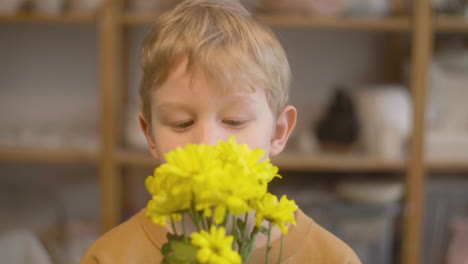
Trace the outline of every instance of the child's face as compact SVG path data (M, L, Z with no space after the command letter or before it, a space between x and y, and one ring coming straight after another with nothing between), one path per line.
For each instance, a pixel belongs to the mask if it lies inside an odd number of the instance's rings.
M212 80L201 73L193 75L186 71L186 63L180 63L172 72L166 82L152 93L151 104L152 128L150 132L146 121L140 116L141 123L154 157L158 159L164 159L163 154L190 143L215 145L220 139L225 141L232 135L236 137L238 143L245 143L251 148L259 147L267 151L266 156L279 153L282 149L278 150L278 145L275 141L279 134L277 121L282 118L276 119L268 104L264 90L260 89L252 90L246 87L234 87L228 91ZM294 110L294 123L295 121L295 108Z

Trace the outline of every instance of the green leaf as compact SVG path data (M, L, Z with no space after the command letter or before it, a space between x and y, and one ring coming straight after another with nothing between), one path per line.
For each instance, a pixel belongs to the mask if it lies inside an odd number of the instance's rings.
M239 229L240 230L243 232L245 230L246 224L244 221L239 218L238 218L236 222L237 226Z
M259 232L264 233L262 234L268 235L268 228L262 226L262 227L259 228Z
M189 243L185 243L183 236L176 236L172 235L173 240L170 240L166 243L162 247L161 251L164 257L162 263L165 264L197 264L196 255L198 251L198 248ZM168 236L169 238L169 233Z
M161 251L162 254L165 255L169 254L172 250L172 246L171 241L183 241L183 235L178 235L172 234L168 232L166 236L168 242L167 242L162 246Z
M251 256L255 247L256 242L257 234L252 234L254 235L250 238L252 239L246 239L246 241L242 249L242 252L240 252L242 259L242 263L247 263Z

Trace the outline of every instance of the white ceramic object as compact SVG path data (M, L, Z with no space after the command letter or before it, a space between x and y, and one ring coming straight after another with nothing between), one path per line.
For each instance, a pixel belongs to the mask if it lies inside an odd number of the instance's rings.
M361 131L359 140L367 154L373 155L382 159L391 160L397 160L402 159L405 154L404 148L404 144L410 132L412 123L412 112L411 99L409 93L404 87L388 85L386 86L374 87L359 89L354 94L356 103L356 107Z
M339 15L344 13L349 7L353 0L263 0L262 7L265 11L269 12L290 13L301 13L323 15Z
M432 7L433 7L435 11L442 12L447 12L451 13L455 12L461 14L463 14L463 6L467 4L465 0L432 0Z
M134 1L130 1L130 8L131 12L140 13L159 13L164 12L172 8L180 2L180 0L132 0Z
M468 131L462 132L446 132L427 130L425 137L425 156L428 161L455 161L466 162L468 159Z
M390 10L391 4L388 0L354 0L350 6L346 14L353 15L378 16L383 16L388 14Z
M427 130L425 134L425 153L426 157L429 161L434 160L439 161L444 160L465 162L468 158L468 113L466 110L466 103L468 100L468 92L467 88L468 78L468 50L460 48L456 47L448 47L444 50L434 55L435 60L431 64L429 80L429 92L428 97L430 122L426 122Z
M433 131L447 133L464 133L468 131L468 113L466 110L466 103L468 100L468 90L466 89L468 81L468 57L466 53L460 53L458 58L454 55L441 56L435 55L441 59L432 63L430 70L429 82L429 94L428 99L430 112L430 121L428 124L428 128Z
M34 8L34 10L38 13L49 15L57 15L61 13L62 13L64 6L64 0L34 0L32 1Z
M302 130L297 133L294 138L295 140L296 149L301 153L309 153L309 154L313 153L317 153L319 150L319 145L315 136L310 130Z
M345 199L353 202L357 202L371 204L383 204L395 202L399 201L403 196L404 191L403 184L398 182L376 182L371 181L367 182L346 182L338 184L337 188L337 192L339 196Z
M71 11L74 12L83 12L92 13L97 11L101 5L102 1L103 0L69 0L69 6Z
M431 0L433 9L439 11L444 9L444 7L446 7L449 1L450 0Z
M352 1L350 0L313 0L312 3L313 3L313 7L316 13L320 15L339 15L344 13L349 7Z
M12 15L16 13L24 2L24 0L0 0L0 15Z
M449 71L453 71L467 73L468 71L468 49L464 48L454 48L453 50L449 50L442 52L437 53L435 56L436 62L444 69Z

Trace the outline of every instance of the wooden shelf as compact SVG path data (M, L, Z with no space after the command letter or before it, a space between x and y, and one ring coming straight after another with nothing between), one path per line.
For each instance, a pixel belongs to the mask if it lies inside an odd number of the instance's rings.
M151 14L141 14L131 13L127 13L120 16L120 22L125 25L150 25L154 23L159 15L161 15L159 13Z
M272 159L272 163L279 167L281 170L302 171L322 171L345 172L361 171L362 172L396 172L405 170L405 165L403 161L394 161L392 162L379 160L359 155L314 155L290 153L283 153ZM159 165L150 154L136 151L119 151L116 155L118 162L122 165L150 167L154 167Z
M457 16L439 16L434 19L435 21L435 29L437 32L446 33L468 33L468 18Z
M0 162L29 162L52 163L97 163L99 156L97 152L76 151L72 150L39 150L36 148L0 148Z
M429 160L431 161L427 161L427 165L426 166L429 172L434 173L452 173L450 172L467 173L468 171L468 161L466 160Z
M136 151L120 150L115 155L118 163L122 165L130 166L143 167L155 167L159 165L159 163L152 157L150 153L140 152L142 151Z
M21 12L15 15L0 15L0 23L25 23L44 24L48 23L57 24L91 24L96 22L97 18L97 14L73 13L65 13L58 15L48 15L29 12Z
M410 31L410 20L406 17L384 17L380 18L366 17L322 17L298 15L272 14L257 14L256 17L268 25L275 27L300 27L320 29L352 30L371 31Z
M302 154L285 152L274 158L271 161L282 170L297 171L316 171L339 172L403 172L406 168L406 160L399 160L389 161L358 154L351 155L329 154ZM148 153L137 151L131 151L121 150L116 155L117 162L122 165L128 166L145 167L155 167L160 164ZM430 172L468 172L468 161L456 160L432 160L426 162L425 167Z
M255 16L269 26L278 27L310 28L323 29L350 30L375 31L410 31L410 21L408 17L370 18L372 17L322 17L299 15L277 14L271 14L257 13ZM158 16L158 14L138 14L126 13L121 18L121 23L128 25L148 25L153 23Z
M403 172L406 167L404 160L387 161L370 157L368 156L357 154L346 155L334 154L305 154L289 153L285 152L272 159L272 162L281 169L286 170L322 171L333 172Z

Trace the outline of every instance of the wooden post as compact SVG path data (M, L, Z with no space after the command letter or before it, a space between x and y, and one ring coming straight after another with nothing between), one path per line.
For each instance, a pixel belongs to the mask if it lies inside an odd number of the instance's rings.
M424 154L425 106L429 64L431 59L433 35L430 4L429 0L415 0L413 9L412 26L411 70L411 87L414 112L413 131L411 139L409 162L408 172L406 180L407 191L405 203L404 226L403 243L402 264L413 264L422 263L421 258L423 239L422 231L424 222L424 210L423 206L424 202L425 175Z
M118 116L119 112L119 89L120 81L119 77L120 69L119 57L120 45L120 37L118 25L119 20L117 6L115 0L104 0L100 18L98 30L99 40L99 49L101 78L100 83L102 91L101 98L102 103L101 122L101 133L102 141L100 163L100 184L102 211L102 227L104 232L119 224L121 217L121 179L117 169L117 165L115 156L116 152L119 135L119 126L117 122L121 117Z

